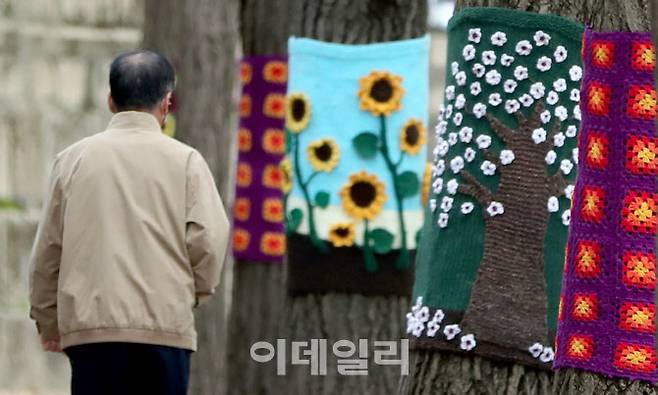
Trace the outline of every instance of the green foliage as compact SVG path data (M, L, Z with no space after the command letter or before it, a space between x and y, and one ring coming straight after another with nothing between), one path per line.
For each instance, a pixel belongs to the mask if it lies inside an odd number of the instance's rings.
M420 188L420 185L418 177L416 173L412 171L406 171L396 176L395 180L396 186L402 198L412 197L417 194Z
M316 193L314 200L316 205L321 208L325 208L329 205L330 199L330 195L328 192L324 191L320 191Z
M288 215L288 220L286 225L287 227L287 231L290 232L297 230L303 218L303 213L301 209L297 208L294 208Z
M379 139L377 135L371 132L362 132L352 139L353 146L357 152L361 157L366 159L374 157L377 153L379 149Z
M393 234L382 228L378 228L371 231L369 235L372 242L372 246L375 252L382 254L387 253L391 251L394 237Z

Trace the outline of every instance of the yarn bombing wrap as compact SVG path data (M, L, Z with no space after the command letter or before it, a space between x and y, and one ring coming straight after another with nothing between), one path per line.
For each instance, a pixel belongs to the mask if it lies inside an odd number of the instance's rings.
M576 186L561 303L555 367L579 368L605 375L656 382L655 315L656 262L655 243L658 198L656 180L658 172L658 139L655 134L656 94L653 74L657 55L649 33L605 33L586 30L583 55L585 74L581 92L583 117L582 131L579 140L580 156L578 181Z
M240 73L242 88L239 111L240 115L240 125L238 135L238 147L239 151L236 181L236 196L233 208L233 255L240 260L281 263L285 252L283 189L285 184L284 173L279 165L285 154L285 134L284 130L286 85L288 74L287 58L278 56L255 56L242 59L240 66Z
M414 294L415 304L407 315L407 329L414 347L462 352L550 369L554 354L553 347L564 257L577 162L576 137L580 122L579 89L582 73L580 55L582 26L561 17L494 8L469 8L454 16L448 24L448 64L445 99L436 128L437 143L433 152L431 194L418 252Z
M425 149L428 94L428 37L364 45L346 45L299 38L289 39L290 78L288 88L286 125L289 152L285 168L291 170L292 186L285 198L288 248L288 288L293 293L318 292L355 292L367 294L392 294L407 295L411 292L416 241L423 219L421 184L426 161Z

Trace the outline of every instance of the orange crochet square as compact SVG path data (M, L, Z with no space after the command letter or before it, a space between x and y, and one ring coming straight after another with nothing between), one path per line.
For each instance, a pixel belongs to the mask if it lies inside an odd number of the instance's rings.
M249 219L251 211L251 202L249 198L243 197L239 197L241 198L237 198L234 204L234 215L235 219L242 221L246 221Z
M611 68L614 62L614 51L615 47L614 43L605 41L595 41L592 45L592 62L594 66L605 68Z
M268 153L275 154L285 154L285 133L282 129L274 128L267 128L263 136L262 143L263 150Z
M656 262L655 255L651 253L646 253L630 251L626 251L622 258L622 279L625 285L632 287L654 289L656 285Z
M283 203L282 199L278 198L266 198L263 202L262 211L262 215L264 220L270 222L277 223L281 223L284 218L284 210Z
M250 241L250 234L247 230L239 228L235 228L233 235L233 247L235 251L244 251L248 248Z
M578 277L585 278L593 278L598 276L601 270L600 266L601 254L601 245L597 242L589 240L583 240L578 243L575 261L575 272Z
M284 177L285 176L280 166L270 164L265 167L263 174L262 182L264 186L271 188L277 189L281 189L283 185Z
M638 372L651 373L655 371L656 367L656 354L655 349L651 346L639 344L633 344L625 342L620 342L617 346L615 351L613 365L620 370L628 370Z
M654 333L656 329L655 322L655 307L653 303L627 302L623 302L620 307L619 316L619 327L624 330Z
M253 72L251 64L244 62L240 64L240 80L242 85L247 85L245 84L251 83L250 82L252 78Z
M247 187L251 185L252 181L252 170L249 164L245 162L242 162L238 164L236 185L240 187Z
M268 232L263 233L260 244L260 249L263 254L273 256L282 256L285 252L286 242L284 233L279 232Z
M657 220L656 215L656 204L658 197L655 193L630 191L624 198L622 212L622 225L626 231L630 232L649 233L655 233Z
M590 360L593 354L594 348L594 340L592 335L575 334L570 336L567 342L566 352L569 358L578 360L582 361L586 361Z
M263 106L263 113L267 116L272 118L276 118L283 119L285 116L285 97L283 94L275 93L271 93L266 96Z
M581 208L580 212L583 219L592 222L601 222L604 216L605 200L605 190L599 187L587 186L582 190Z
M605 134L597 132L592 132L588 134L586 153L586 164L590 167L598 169L603 169L607 166L608 160L608 138Z
M655 120L657 108L656 92L651 85L632 85L629 90L629 93L627 111L628 115L632 117L647 120Z
M286 62L280 61L270 61L263 67L263 77L265 81L275 83L286 83L288 76L288 67Z
M635 42L632 44L631 57L631 64L634 69L642 71L646 71L651 72L655 69L656 59L656 52L655 47L652 43L648 42Z
M599 115L606 115L609 113L609 109L611 100L611 91L610 87L604 84L595 82L589 86L587 93L587 103L588 109L592 114Z
M252 146L252 135L250 130L246 128L241 128L239 129L238 138L238 143L239 151L243 152L247 152L251 150Z
M239 107L240 117L245 118L250 116L251 115L252 107L251 97L247 94L243 94L240 99Z
M584 293L576 293L573 298L571 313L572 318L576 320L587 321L595 321L598 317L598 299L597 294L593 293L586 294Z
M658 138L645 136L631 135L627 141L626 162L626 167L631 173L638 174L654 174L658 173Z

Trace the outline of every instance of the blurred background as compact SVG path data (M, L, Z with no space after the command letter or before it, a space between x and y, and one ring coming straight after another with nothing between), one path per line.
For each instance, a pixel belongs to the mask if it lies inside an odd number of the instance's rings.
M15 394L68 394L69 376L68 361L61 355L47 354L41 351L34 326L28 317L27 290L28 259L39 216L41 201L52 158L58 151L86 136L103 130L111 115L106 106L109 63L119 53L139 46L142 40L143 4L142 0L0 0L0 395ZM430 61L431 96L429 130L433 130L435 116L442 97L446 43L444 31L453 9L453 1L429 0L428 22L432 38Z

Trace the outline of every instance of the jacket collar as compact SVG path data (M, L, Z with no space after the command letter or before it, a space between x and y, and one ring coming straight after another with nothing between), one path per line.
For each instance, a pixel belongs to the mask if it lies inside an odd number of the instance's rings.
M147 131L162 132L160 125L156 118L152 115L146 112L130 111L123 111L114 114L109 123L107 130L118 131Z

